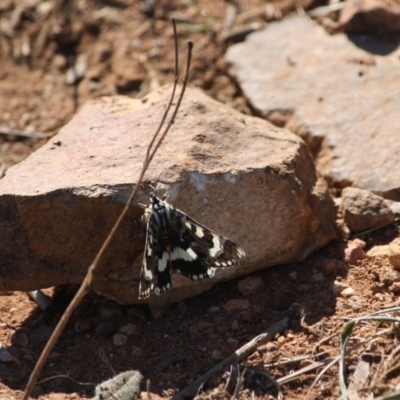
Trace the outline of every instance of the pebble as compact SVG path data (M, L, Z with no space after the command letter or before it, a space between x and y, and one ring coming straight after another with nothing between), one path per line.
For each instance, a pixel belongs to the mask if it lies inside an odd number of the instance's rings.
M250 302L246 299L231 299L233 300L229 300L223 307L226 311L245 310L249 308L250 306Z
M223 358L222 354L220 350L217 349L212 351L211 358L215 360L219 360Z
M125 334L129 336L135 334L137 331L137 327L136 325L132 323L129 323L123 326L119 329L119 333Z
M279 336L277 339L278 344L281 345L285 344L286 342L286 338L283 336Z
M136 346L132 348L132 350L131 354L136 357L141 357L143 353L143 352L142 348L138 347L136 347Z
M269 351L273 351L277 350L279 346L278 346L276 342L267 342L265 345L266 350Z
M248 311L244 311L246 312L241 313L241 317L243 321L250 323L254 322L255 320L255 316L252 312Z
M333 293L336 295L340 295L348 286L344 283L338 280L335 280L333 286Z
M357 238L352 241L348 242L344 252L345 257L345 261L349 263L351 265L357 265L359 261L360 261L366 258L366 254L364 250L366 247L366 243L362 240L358 238Z
M289 274L289 278L293 280L297 280L298 276L298 275L297 271L294 271Z
M238 348L239 345L239 341L238 340L231 337L230 336L227 340L227 343L233 347L234 348Z
M16 359L14 359L14 358L8 350L0 343L0 361L3 362L10 362Z
M29 335L29 341L32 342L47 342L51 335L54 329L53 327L43 325L38 328Z
M231 325L231 329L234 331L236 331L240 329L240 327L238 321L234 320Z
M238 282L238 290L242 295L246 297L250 295L255 294L265 289L265 285L262 279L258 276L250 276L248 277L243 279Z
M25 348L26 347L27 347L29 343L29 339L27 333L23 330L19 329L14 332L11 337L11 343L16 346Z
M113 336L113 341L114 345L119 346L126 344L126 343L128 339L126 335L119 333L118 333Z
M216 306L211 306L208 310L209 313L215 313L220 312L220 307Z
M348 287L344 289L343 289L340 294L343 297L347 298L353 296L353 295L355 292L353 288L349 287Z
M396 238L396 239L392 241L389 245L389 260L391 264L394 269L400 269L400 238Z
M119 331L119 321L117 320L107 320L109 321L104 321L99 323L95 328L95 334L99 336L111 336L115 334Z
M79 320L74 324L74 328L76 332L80 333L89 331L91 329L91 325L90 321L86 320Z

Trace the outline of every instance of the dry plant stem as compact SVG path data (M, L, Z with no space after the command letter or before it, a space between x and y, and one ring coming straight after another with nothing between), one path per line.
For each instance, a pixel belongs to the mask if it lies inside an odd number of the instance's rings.
M124 208L116 222L88 270L86 275L76 295L62 316L53 333L46 345L29 379L24 395L23 400L28 400L39 375L49 355L66 325L75 310L83 298L89 291L94 277L94 273L105 251L108 247L115 233L126 214L137 192L148 166L172 125L178 111L187 84L190 66L191 54L193 45L190 41L188 44L188 57L185 75L182 90L171 119L159 138L158 137L166 118L172 105L173 99L176 89L178 78L178 63L177 40L175 40L176 61L175 66L175 78L172 95L159 127L153 137L148 147L143 165L135 187L132 192ZM174 28L175 38L177 37L175 23Z
M19 130L10 129L5 127L1 127L0 130L0 134L5 135L12 135L17 136L34 139L44 139L48 137L46 134L39 132L31 132Z
M193 383L183 390L172 397L172 400L180 400L192 398L196 395L198 388L208 380L212 376L219 373L224 369L236 363L238 363L256 351L257 347L273 339L277 333L281 333L288 329L290 320L289 317L286 317L269 328L263 333L253 339L208 371Z

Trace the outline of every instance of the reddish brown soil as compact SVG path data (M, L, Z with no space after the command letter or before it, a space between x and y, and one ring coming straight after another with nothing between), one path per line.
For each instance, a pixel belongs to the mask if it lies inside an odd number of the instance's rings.
M246 297L239 292L236 281L218 285L208 292L171 307L158 320L152 320L144 307L120 305L92 294L86 297L72 318L45 366L33 394L36 399L80 399L92 397L95 385L123 371L137 368L144 376L142 390L149 378L151 392L167 397L183 389L214 365L251 339L283 318L291 303L299 303L305 320L294 320L291 327L265 346L260 348L240 365L248 367L237 398L276 398L277 390L270 386L266 372L276 379L290 375L306 366L339 354L340 334L346 320L393 305L398 301L391 286L400 279L385 260L367 260L351 267L344 260L342 244L335 244L322 250L303 263L272 268L257 274L265 283L265 290ZM58 131L86 100L103 95L123 94L136 97L143 95L156 86L172 81L174 60L171 23L167 20L172 15L182 22L178 25L181 55L185 53L185 40L192 40L195 44L190 84L200 87L213 97L244 112L250 112L238 89L225 72L223 55L226 44L220 41L228 7L237 3L238 13L247 13L248 19L238 18L232 28L251 22L265 24L266 18L263 9L253 15L249 12L264 4L261 0L227 3L204 0L196 2L160 1L153 11L150 1L137 2L120 0L58 2L51 13L47 8L48 2L37 0L26 2L3 0L0 5L0 110L0 177L8 167L22 160ZM59 289L52 310L43 312L23 293L3 293L0 297L0 342L15 358L9 362L0 362L0 399L20 399L30 374L69 297ZM368 361L374 378L367 382L365 393L379 394L392 391L399 382L396 353L397 333L393 330L370 341L347 355L345 374L348 385L361 356ZM340 395L338 365L334 364L310 391L310 398L337 399ZM321 366L281 386L285 399L305 398L317 374L323 370ZM238 381L233 377L225 392L226 375L221 374L209 380L200 397L215 398L230 398ZM356 327L348 347L359 344L372 335L389 328L390 324L367 323ZM389 242L400 234L393 224L365 238L368 247ZM335 279L355 289L353 295L339 296L332 291ZM5 135L5 128L40 133L47 138ZM228 310L223 306L233 299L250 301L244 310ZM129 324L130 330L125 344L116 344L114 334ZM66 84L67 70L87 64L82 73ZM283 13L294 7L294 1L276 3ZM321 351L327 353L311 358Z

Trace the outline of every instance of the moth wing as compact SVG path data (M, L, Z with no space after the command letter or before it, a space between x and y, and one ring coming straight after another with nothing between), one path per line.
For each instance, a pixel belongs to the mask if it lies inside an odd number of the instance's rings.
M244 251L231 241L224 237L217 234L208 228L201 224L178 209L174 209L175 214L171 221L171 227L174 233L172 239L173 250L171 259L173 268L182 274L194 280L200 279L213 276L215 272L215 268L236 266L238 263L238 259L245 255Z
M140 278L139 295L139 299L143 299L148 297L153 290L158 295L171 288L171 277L169 257L168 252L161 247L161 242L157 235L152 234L152 230L148 225L143 261ZM151 218L149 222L150 225Z

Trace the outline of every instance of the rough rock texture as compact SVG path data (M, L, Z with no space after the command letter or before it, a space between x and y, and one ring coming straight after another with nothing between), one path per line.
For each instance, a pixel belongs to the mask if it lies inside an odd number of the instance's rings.
M342 190L342 204L344 219L348 227L354 232L360 232L381 227L395 221L395 216L383 198L366 190L350 187L348 187Z
M329 35L320 27L300 17L296 17L269 24L265 30L249 35L246 41L229 47L225 57L230 66L230 73L235 77L252 106L259 114L280 126L285 126L305 139L317 161L317 167L340 187L355 186L372 191L392 200L400 200L400 142L399 138L400 116L396 99L400 98L400 84L399 52L396 42L385 41L362 35Z
M398 33L400 30L400 4L398 0L387 0L383 1L379 0L350 0L345 2L345 6L341 12L339 20L345 32L381 34L389 32L393 32Z
M146 174L146 182L154 183L165 168L158 186L160 196L167 190L169 202L217 232L230 238L247 252L239 268L219 270L214 279L194 282L178 274L173 275L173 289L163 296L151 296L146 302L158 304L178 301L204 291L218 280L240 276L269 266L303 259L335 238L334 208L324 180L316 173L312 159L303 141L295 135L260 119L242 115L194 90L188 90L176 121ZM10 169L0 183L0 229L2 236L0 251L0 290L30 290L67 283L80 283L95 255L122 208L139 173L147 145L160 120L171 92L171 87L161 89L141 101L122 97L103 98L85 105L73 120L53 139L22 163ZM143 227L139 220L144 210L135 203L107 252L94 281L96 291L125 302L138 302L138 282L144 242ZM141 190L140 203L148 203L148 196ZM145 185L148 193L154 189Z

